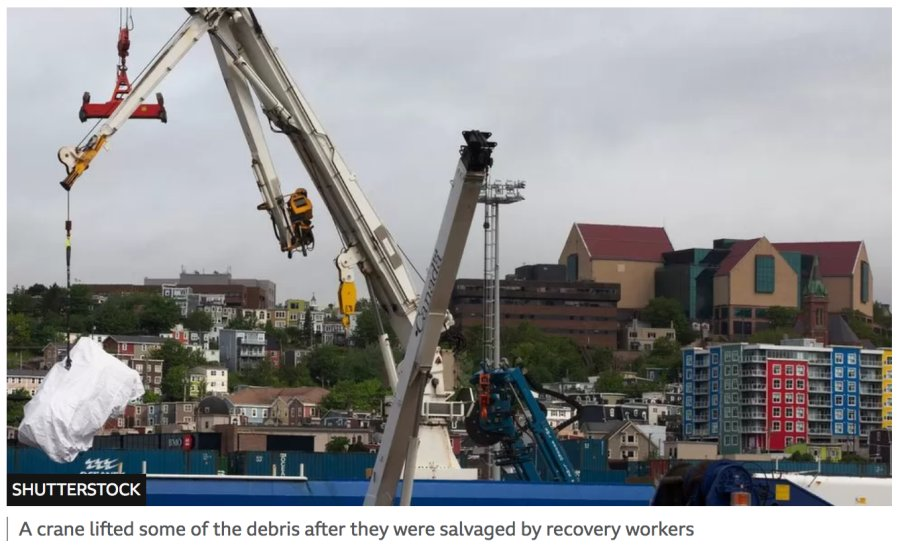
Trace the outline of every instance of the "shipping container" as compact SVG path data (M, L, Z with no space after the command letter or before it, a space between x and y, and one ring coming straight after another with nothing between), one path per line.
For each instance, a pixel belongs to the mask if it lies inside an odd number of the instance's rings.
M295 451L312 452L315 450L314 445L314 436L277 435L268 435L266 438L266 451Z
M221 433L194 433L195 437L194 448L197 450L210 450L221 451Z
M122 436L122 448L126 450L154 450L160 448L160 434L135 434L131 435L126 435Z
M94 437L91 448L97 450L118 450L122 448L122 435L114 434L116 435L99 435Z
M575 470L578 471L603 471L608 469L607 461L608 461L607 443L605 439L569 439L560 442Z
M251 475L271 475L286 476L300 476L302 467L303 475L312 480L346 480L367 479L375 463L375 454L367 453L323 453L288 451L274 451L270 452L245 452L235 453L231 458L231 471L236 474Z
M146 472L150 474L217 474L218 451L196 451L186 452L171 450L91 450L80 453L73 462L60 464L53 461L41 449L29 448L7 448L8 473L38 473L61 474L98 473L141 473L146 462Z

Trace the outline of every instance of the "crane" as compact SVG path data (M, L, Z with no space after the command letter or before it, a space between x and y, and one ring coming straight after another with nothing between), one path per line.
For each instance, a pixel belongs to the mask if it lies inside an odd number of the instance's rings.
M335 259L339 279L338 298L345 327L356 306L355 268L362 273L373 296L406 349L398 371L385 334L381 335L380 344L394 397L367 496L366 504L392 504L401 473L404 481L403 502L409 501L420 441L440 442L439 448L449 449L446 421L430 413L430 418L422 419L423 407L434 401L446 401L441 374L433 369L439 336L448 321L447 306L479 195L493 163L491 133L474 130L463 132L464 139L443 218L421 293L416 292L394 238L376 213L268 39L252 9L222 8L187 8L189 16L105 120L82 146L60 148L58 155L68 174L60 184L69 192L107 142L120 129L153 90L204 35L208 35L251 154L251 167L263 201L256 208L269 213L281 251L289 253L305 248L295 229L265 140L263 126L253 104L255 96L272 130L287 137L308 173L335 224L344 247ZM438 462L459 473L459 464L453 456Z

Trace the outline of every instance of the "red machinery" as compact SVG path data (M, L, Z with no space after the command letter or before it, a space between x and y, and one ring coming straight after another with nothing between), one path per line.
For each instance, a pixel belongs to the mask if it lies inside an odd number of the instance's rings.
M127 75L126 59L128 55L130 44L129 32L133 25L131 21L130 8L120 18L119 38L117 47L120 60L117 70L116 83L111 100L105 103L90 103L90 92L85 92L83 96L83 103L79 113L79 118L83 123L88 119L101 119L108 118L120 103L131 91L132 87ZM158 119L164 123L168 122L162 94L156 93L157 104L141 104L130 117L133 118Z

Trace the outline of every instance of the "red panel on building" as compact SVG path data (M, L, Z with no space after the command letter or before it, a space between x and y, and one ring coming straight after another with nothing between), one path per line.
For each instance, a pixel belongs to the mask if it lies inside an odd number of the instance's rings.
M798 443L806 443L808 439L808 410L807 403L808 367L806 361L769 359L767 363L767 450L779 451Z

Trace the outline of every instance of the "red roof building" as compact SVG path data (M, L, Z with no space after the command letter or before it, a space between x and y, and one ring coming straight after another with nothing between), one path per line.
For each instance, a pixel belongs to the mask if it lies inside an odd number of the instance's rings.
M662 254L674 250L664 227L652 227L577 223L572 226L558 262L567 267L567 281L588 280L596 282L620 284L621 290L620 309L639 310L644 308L655 295L655 271L663 265Z
M829 313L837 313L847 309L856 310L871 318L873 314L874 293L872 273L864 241L840 241L838 242L793 242L772 244L781 254L794 253L817 257L820 275L828 293L829 306Z

